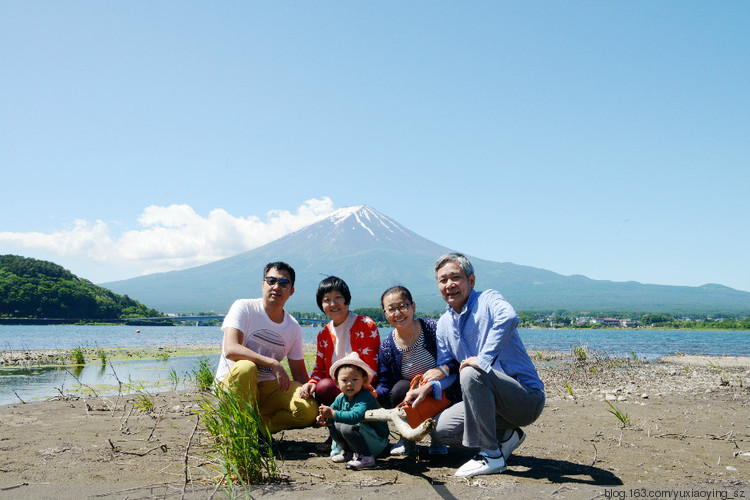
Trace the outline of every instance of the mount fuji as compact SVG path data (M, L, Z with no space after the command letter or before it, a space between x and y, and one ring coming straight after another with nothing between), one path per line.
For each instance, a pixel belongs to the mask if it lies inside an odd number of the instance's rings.
M266 263L278 260L289 262L296 271L295 292L285 307L290 311L319 311L315 302L315 291L319 282L330 274L345 279L352 292L352 308L379 307L380 294L390 286L401 284L410 289L419 311L431 312L444 309L445 305L437 290L433 269L434 262L439 256L452 250L424 238L369 206L344 207L323 219L258 248L232 257L189 269L155 274L102 284L116 293L125 294L149 306L168 313L226 312L236 298L260 297L262 270ZM493 262L469 256L475 268L477 289L497 288L518 310L552 310L702 313L727 313L750 312L750 293L715 284L692 287L656 285L590 279L581 275L565 276L547 270L505 262Z

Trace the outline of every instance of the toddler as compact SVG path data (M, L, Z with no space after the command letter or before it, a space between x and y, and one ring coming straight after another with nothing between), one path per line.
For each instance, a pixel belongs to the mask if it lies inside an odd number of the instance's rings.
M346 462L347 467L355 470L371 467L375 464L375 456L381 453L388 444L389 429L386 422L362 422L367 410L379 408L380 406L373 394L363 389L375 375L374 371L360 358L357 352L353 352L333 363L330 369L330 375L336 381L341 392L330 406L320 405L317 420L319 424L328 426L333 440L340 451L332 455L332 460L337 463Z

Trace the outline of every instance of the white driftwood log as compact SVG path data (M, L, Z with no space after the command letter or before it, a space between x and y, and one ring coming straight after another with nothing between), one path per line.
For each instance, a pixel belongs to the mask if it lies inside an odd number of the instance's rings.
M365 412L364 421L377 421L392 422L401 436L406 439L412 441L419 441L435 429L435 421L431 418L427 419L414 429L407 422L406 412L401 408L386 409L380 408L379 409L369 410Z

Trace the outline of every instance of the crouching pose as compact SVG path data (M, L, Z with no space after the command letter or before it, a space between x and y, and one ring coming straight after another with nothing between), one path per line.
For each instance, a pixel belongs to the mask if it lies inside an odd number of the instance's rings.
M463 254L453 253L442 257L436 262L435 271L438 287L448 306L437 325L438 367L453 361L460 362L459 373L438 374L439 382L445 389L458 377L464 400L448 408L439 415L434 436L438 441L449 446L460 445L479 450L476 455L457 470L456 475L463 477L497 473L506 470L506 460L526 437L521 427L532 423L541 415L545 402L544 386L525 349L516 329L519 319L510 304L496 290L474 291L475 278L473 266ZM417 406L431 388L427 385L407 392L406 400Z
M284 262L272 262L265 266L262 284L262 299L242 299L235 301L225 319L222 327L224 334L221 356L216 375L216 382L226 389L235 389L257 406L263 421L271 433L287 429L306 427L313 424L317 414L318 406L315 400L300 395L300 387L307 381L308 375L303 357L301 328L295 319L284 310L285 303L294 292L295 273L292 267ZM292 380L280 362L286 357L292 374Z
M317 420L319 424L328 426L335 445L331 460L337 463L346 463L347 468L358 469L372 467L375 463L375 457L387 447L389 434L387 422L364 422L365 412L379 407L377 400L369 391L363 389L376 373L362 360L355 351L331 364L330 376L336 381L341 392L330 406L320 405Z

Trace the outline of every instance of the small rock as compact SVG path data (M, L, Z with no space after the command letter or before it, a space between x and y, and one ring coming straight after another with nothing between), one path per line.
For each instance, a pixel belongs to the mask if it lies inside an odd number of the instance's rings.
M605 400L609 401L613 401L617 399L617 398L614 394L608 393L605 396Z
M738 470L734 467L732 466L728 466L725 468L729 471L736 471Z
M649 397L649 395L647 393L643 393L641 396L642 399L648 399Z

